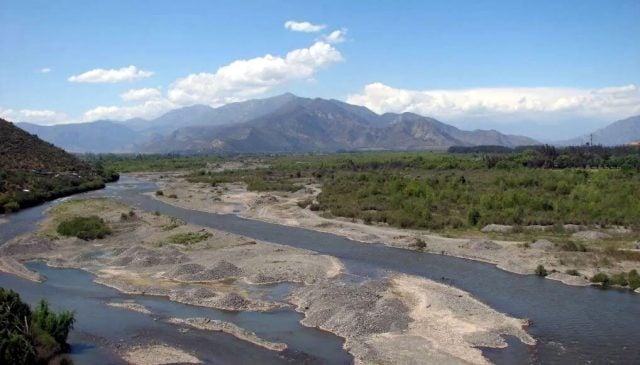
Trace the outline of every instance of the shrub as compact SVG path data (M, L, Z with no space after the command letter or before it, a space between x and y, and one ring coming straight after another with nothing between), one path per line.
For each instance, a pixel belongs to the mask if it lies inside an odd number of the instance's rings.
M581 243L577 243L572 241L568 241L563 243L560 245L561 250L565 251L580 252L587 252L587 249L585 245Z
M537 276L544 277L548 275L548 272L543 265L538 265L536 269L535 268L535 273Z
M476 226L477 225L479 221L481 216L480 213L477 209L473 209L469 211L468 217L468 221L469 225L474 226Z
M610 281L609 277L606 274L602 273L598 273L591 277L590 281L593 283L599 283L604 287L608 286Z
M572 276L579 276L581 275L578 270L572 269L567 269L565 273Z
M627 273L622 272L622 273L611 274L610 283L612 285L627 286L629 283L627 277Z
M75 322L74 313L67 311L63 311L59 313L56 313L50 310L48 302L41 299L32 315L32 324L45 332L49 335L59 344L66 344L67 337Z
M48 304L45 300L41 300L33 312L28 305L21 301L20 296L14 291L0 288L0 364L29 364L42 363L56 353L67 350L69 347L66 342L69 332L73 327L75 321L74 314L68 311L58 313L51 311Z
M173 235L169 237L169 243L188 245L197 243L205 240L212 236L212 234L208 232L191 232L187 233L181 233Z
M418 248L419 249L425 249L427 246L426 242L421 238L420 237L416 237L415 239L414 246Z
M640 276L636 270L635 269L628 272L628 284L630 289L634 290L640 287Z
M176 194L171 194L167 196L169 197L167 198L176 199L178 198Z
M20 205L15 201L10 201L7 203L3 205L4 212L8 213L17 211L20 209Z
M102 219L96 216L90 216L88 217L75 217L60 223L57 228L58 233L65 236L74 236L84 240L101 239L110 234L111 230Z
M158 196L163 196L164 194L165 193L161 190L159 190L155 192L155 195Z

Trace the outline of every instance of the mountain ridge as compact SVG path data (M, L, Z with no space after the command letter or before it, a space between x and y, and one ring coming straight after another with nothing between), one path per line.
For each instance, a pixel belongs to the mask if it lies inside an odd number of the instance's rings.
M74 152L134 152L151 153L184 152L286 152L388 149L444 149L453 145L468 145L489 144L512 146L539 143L527 137L503 134L494 130L465 131L432 118L412 113L392 113L378 114L365 107L346 103L335 99L305 98L286 93L272 97L227 104L217 108L204 105L194 105L170 111L152 120L134 119L123 121L102 120L88 123L42 126L25 123L17 124L22 128L41 137L46 140Z

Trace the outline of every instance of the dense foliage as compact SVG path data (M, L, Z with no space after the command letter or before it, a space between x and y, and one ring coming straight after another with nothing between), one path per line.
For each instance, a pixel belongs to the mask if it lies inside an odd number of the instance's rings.
M66 342L69 332L73 327L75 320L72 312L64 311L57 313L51 310L47 302L42 299L33 311L22 301L17 293L0 287L0 364L33 364L47 359L57 353L68 350L68 346Z
M60 235L77 237L84 240L99 239L103 238L111 233L110 229L107 225L104 220L96 216L90 216L86 217L75 217L64 221L59 224L57 228L57 231Z
M198 171L189 176L189 181L216 184L225 182L244 181L250 190L298 190L303 183L318 182L322 183L322 192L318 198L319 205L301 201L301 206L322 210L326 214L383 223L406 228L425 228L432 229L478 227L491 223L517 225L592 224L638 226L640 222L640 172L635 168L585 169L581 168L547 169L530 167L526 162L532 152L508 155L510 163L503 162L487 167L486 156L470 154L460 155L415 152L407 153L388 152L340 154L312 156L282 156L265 159L268 168L230 170L221 172ZM623 154L616 157L624 160Z
M99 163L104 165L110 170L117 171L121 173L130 172L153 171L170 171L188 169L196 169L205 168L208 163L213 163L221 161L221 157L215 156L188 156L177 154L156 155L132 154L84 154L79 156L83 160L92 163Z
M10 123L0 119L0 172L0 213L16 211L23 208L36 205L59 197L104 187L104 183L117 180L119 175L112 170L107 169L101 164L92 165L82 161L60 149L31 135Z

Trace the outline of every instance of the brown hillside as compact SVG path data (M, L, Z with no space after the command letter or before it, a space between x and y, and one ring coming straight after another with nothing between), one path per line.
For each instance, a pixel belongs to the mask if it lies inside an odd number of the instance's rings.
M81 161L74 156L55 146L40 139L36 136L32 135L13 125L12 123L0 118L0 170L36 170L46 172L63 172L70 171L79 172L92 170L89 165Z

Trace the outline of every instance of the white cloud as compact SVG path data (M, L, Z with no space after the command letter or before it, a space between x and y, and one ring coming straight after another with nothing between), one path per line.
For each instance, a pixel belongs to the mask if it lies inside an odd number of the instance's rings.
M344 28L340 30L336 30L332 32L328 35L324 37L324 41L331 44L336 44L344 42L346 38L347 29L345 28Z
M320 24L314 24L305 21L301 22L290 20L284 23L284 27L292 31L298 32L302 32L311 33L318 32L326 28L326 25Z
M43 110L21 109L22 110L6 109L0 107L0 117L13 122L25 122L37 124L46 125L61 123L67 121L68 116L64 113L48 110Z
M162 97L160 90L156 88L143 88L139 89L131 89L119 95L125 101L141 101L153 99L157 99Z
M264 56L246 60L238 60L221 67L214 73L204 73L192 74L178 80L171 86L168 92L169 99L173 102L184 105L198 103L202 103L215 106L246 99L266 92L289 81L312 78L316 71L325 66L343 60L342 55L334 46L326 42L318 41L308 48L296 49L289 52L283 57L268 54Z
M535 87L527 88L485 88L454 90L412 90L395 88L379 83L373 83L365 86L361 93L348 96L347 102L365 106L378 113L389 112L414 112L419 114L452 120L461 120L477 118L491 118L495 122L544 118L550 121L568 120L579 117L596 118L611 121L640 113L640 91L636 85L595 89L573 88Z
M139 70L136 66L130 65L130 66L117 69L94 69L78 75L74 75L68 78L68 81L73 82L96 83L113 83L127 81L132 81L143 78L147 78L153 75L154 73L150 71Z
M172 109L176 108L178 106L163 98L156 99L148 100L143 103L131 106L99 106L85 112L82 117L82 121L86 122L104 119L117 120L125 120L133 118L138 118L153 119L163 114Z
M51 72L51 68L45 67L46 68L42 68L37 72L44 74Z

